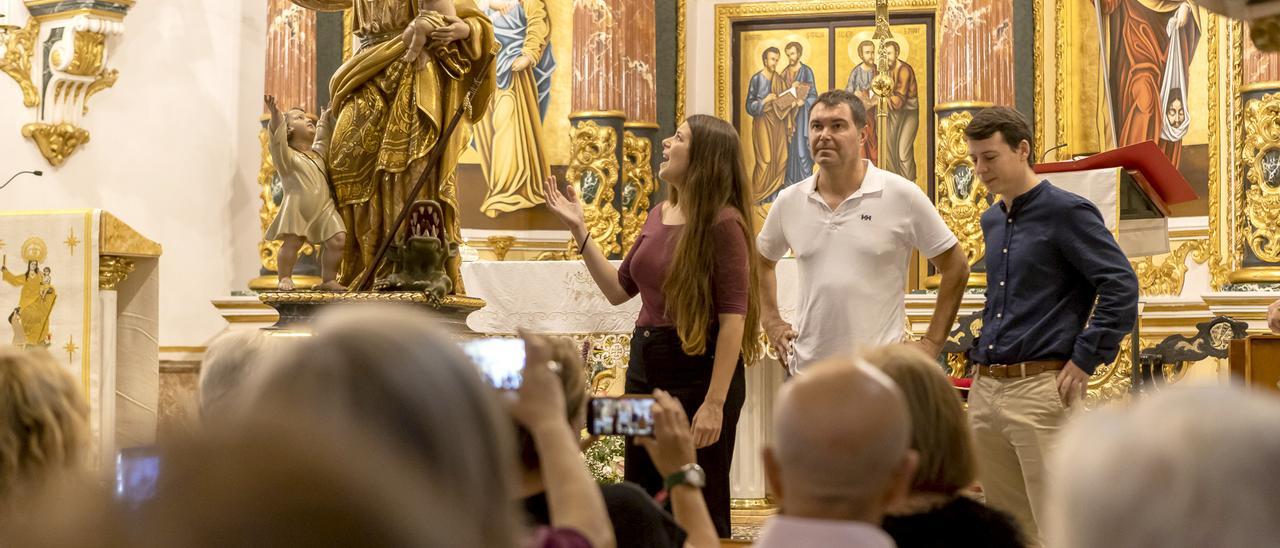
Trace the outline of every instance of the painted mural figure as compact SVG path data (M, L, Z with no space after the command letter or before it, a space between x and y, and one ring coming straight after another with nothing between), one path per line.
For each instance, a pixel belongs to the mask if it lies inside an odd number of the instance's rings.
M782 186L788 159L788 145L794 119L792 115L797 105L797 99L789 91L784 79L777 71L777 66L782 53L775 47L769 47L761 53L763 68L750 78L746 103L746 111L753 119L753 147L755 160L752 173L752 182L757 202L775 194Z
M900 58L901 48L897 42L890 40L884 42L888 57L888 63L894 82L892 94L889 99L888 126L886 138L889 142L889 156L884 163L883 168L910 180L916 180L916 166L914 152L915 141L919 127L919 95L915 72L912 66Z
M816 81L813 69L802 61L804 47L799 42L790 42L783 48L790 64L782 71L783 82L794 99L794 111L791 115L793 129L789 133L787 163L784 188L810 177L813 173L814 162L809 147L809 133L808 124L809 112L817 100ZM772 202L780 188L768 196L765 201Z
M854 67L850 73L846 86L846 90L856 95L861 100L867 111L868 124L866 129L867 137L864 142L863 149L863 157L869 159L873 164L877 163L878 150L875 130L877 100L872 89L872 83L877 73L875 62L876 58L876 50L874 42L870 40L864 40L858 44L857 52L860 63Z
M1112 123L1118 147L1150 140L1155 141L1175 166L1179 164L1183 143L1191 122L1187 100L1190 66L1200 35L1200 25L1196 7L1184 0L1096 0L1102 16L1108 81L1106 86L1111 99Z
M535 206L545 202L541 182L552 173L547 157L543 123L550 100L552 75L556 67L550 43L551 24L546 0L481 0L478 5L492 21L500 49L496 59L497 88L486 116L474 126L474 147L478 150L488 189L480 210L490 217Z

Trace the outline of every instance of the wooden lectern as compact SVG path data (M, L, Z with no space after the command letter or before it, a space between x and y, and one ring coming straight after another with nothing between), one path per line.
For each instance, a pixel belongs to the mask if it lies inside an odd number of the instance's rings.
M1246 338L1232 341L1229 352L1229 369L1233 380L1242 380L1246 387L1280 392L1280 335L1253 335Z

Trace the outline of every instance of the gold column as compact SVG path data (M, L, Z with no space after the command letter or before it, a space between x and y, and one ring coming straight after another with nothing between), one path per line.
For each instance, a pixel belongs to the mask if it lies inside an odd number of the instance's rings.
M976 0L963 4L968 9L955 9L958 0L944 0L939 6L940 22L936 113L937 119L935 204L947 225L958 238L967 256L971 271L968 286L984 288L986 281L983 259L985 252L980 223L981 213L988 207L989 193L974 172L974 166L968 155L964 132L977 110L996 105L1012 105L1014 101L1012 0ZM926 286L937 288L941 277L935 275L926 279Z
M574 185L583 201L588 229L607 257L616 258L622 255L622 199L620 167L623 163L624 105L624 87L617 84L624 79L624 24L632 24L624 19L627 1L622 0L599 0L592 2L574 2L573 72L571 130L571 159L567 174L568 182Z
M658 147L656 68L656 16L652 2L631 1L626 3L624 19L626 26L622 35L624 47L622 88L626 101L622 104L625 116L622 158L623 162L621 193L621 252L624 256L633 245L647 219L651 196L657 189L655 151Z
M1237 255L1236 268L1227 278L1232 284L1280 284L1280 54L1259 51L1250 38L1244 37L1242 46L1243 64L1242 84L1237 99L1242 110L1243 128L1237 148L1242 179L1238 188L1240 193L1236 198L1235 218L1238 232L1233 251Z
M316 20L315 12L293 4L290 0L268 0L266 68L264 94L275 96L282 110L298 107L311 114L318 114L315 84L316 76ZM263 127L260 131L261 165L258 179L262 204L260 210L260 228L264 238L267 229L277 213L282 196L274 166L267 149L268 137L266 128L269 118L265 113L260 119ZM254 290L275 289L277 282L277 256L282 242L262 239L258 245L261 264L260 275L248 284ZM320 283L316 248L309 244L304 244L295 267L294 278L297 288L310 288Z

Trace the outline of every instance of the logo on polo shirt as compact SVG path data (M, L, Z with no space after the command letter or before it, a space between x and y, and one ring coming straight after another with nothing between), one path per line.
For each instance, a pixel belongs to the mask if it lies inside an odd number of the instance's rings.
M870 221L872 220L872 216L868 214L862 214L861 216L861 220L864 221Z

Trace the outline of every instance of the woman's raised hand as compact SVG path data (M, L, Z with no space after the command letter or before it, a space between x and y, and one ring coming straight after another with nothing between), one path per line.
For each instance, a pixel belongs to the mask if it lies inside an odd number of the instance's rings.
M586 232L586 227L584 211L581 203L578 199L573 185L567 185L564 194L559 189L556 176L552 175L544 181L547 209L568 228L576 239L581 239Z

